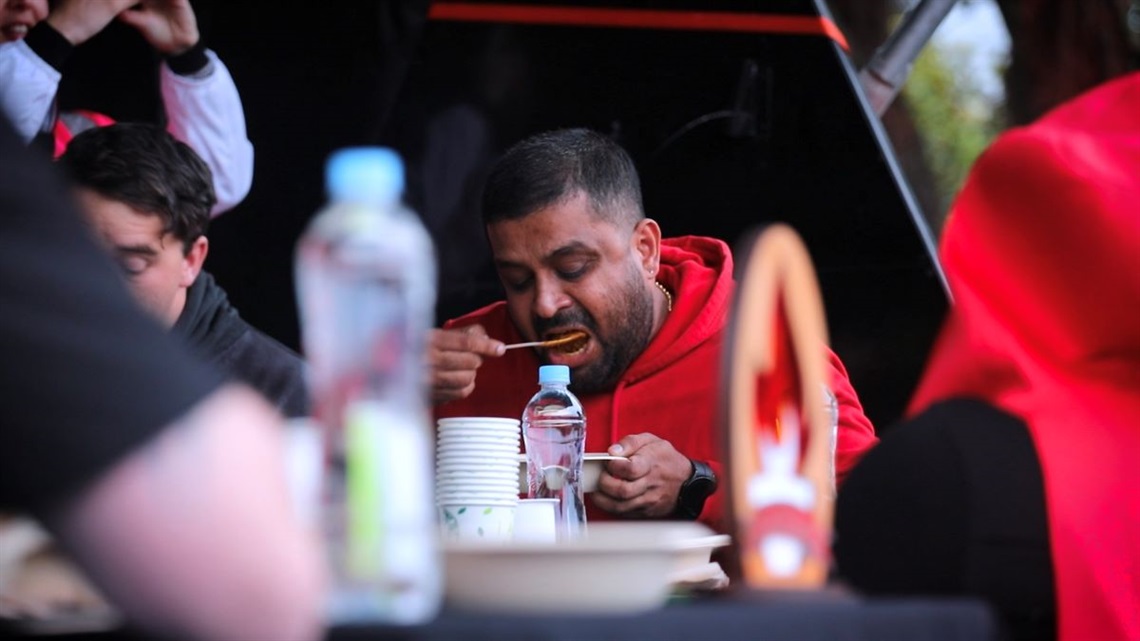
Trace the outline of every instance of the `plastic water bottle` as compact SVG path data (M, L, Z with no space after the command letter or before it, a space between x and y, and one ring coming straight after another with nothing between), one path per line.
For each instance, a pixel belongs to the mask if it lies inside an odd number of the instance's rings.
M419 218L401 203L405 175L400 157L390 149L359 146L335 151L326 164L327 205L315 215L298 243L295 265L303 350L310 365L310 389L324 437L321 520L334 582L329 594L328 617L332 623L377 622L411 625L433 619L442 601L442 568L433 503L432 435L424 357L427 332L434 322L437 265L432 242Z
M570 370L566 365L544 365L539 368L539 390L526 405L521 420L527 456L528 498L558 498L559 502L556 518L558 540L573 539L585 533L586 521L582 476L586 431L586 417L579 399L569 390Z

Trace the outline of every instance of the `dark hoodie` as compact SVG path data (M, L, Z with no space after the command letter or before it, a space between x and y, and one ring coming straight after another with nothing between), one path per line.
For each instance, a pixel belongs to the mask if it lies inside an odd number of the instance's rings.
M203 271L188 290L185 306L172 329L174 335L184 338L194 351L234 378L246 383L257 390L287 417L303 417L309 414L309 404L304 376L304 362L295 352L246 323L229 301L225 292L208 273Z
M659 281L674 293L674 307L643 353L635 359L611 392L580 396L587 418L586 452L603 452L626 435L648 432L666 440L688 458L709 462L719 476L721 439L717 419L722 345L735 285L731 252L725 242L707 237L689 236L662 240ZM537 388L538 359L533 350L512 350L502 357L485 359L479 371L476 390L467 398L436 407L436 416L489 416L518 417ZM840 481L861 455L878 441L839 359L828 350L833 389L840 404L836 467ZM524 341L507 315L506 302L498 302L446 323L448 329L480 323L490 336L509 343ZM722 491L717 491L707 502L699 520L722 531ZM612 519L588 503L588 519Z

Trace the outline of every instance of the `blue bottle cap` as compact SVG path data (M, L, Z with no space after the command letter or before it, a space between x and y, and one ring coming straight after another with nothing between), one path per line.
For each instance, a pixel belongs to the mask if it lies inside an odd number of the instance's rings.
M539 384L552 383L558 383L569 384L570 380L570 370L568 366L564 365L543 365L539 367Z
M393 149L383 147L368 146L343 148L332 153L326 162L325 171L326 192L331 200L360 202L385 205L400 199L405 185L405 174L402 159Z

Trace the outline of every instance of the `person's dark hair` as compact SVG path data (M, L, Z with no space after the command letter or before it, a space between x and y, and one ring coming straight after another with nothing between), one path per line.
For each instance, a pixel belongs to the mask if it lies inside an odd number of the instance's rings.
M211 172L205 162L188 146L157 125L145 123L117 123L111 125L91 128L77 135L71 140L59 161L76 185L92 190L109 199L124 203L139 211L162 217L165 231L182 241L184 252L188 252L197 238L205 234L216 199Z
M482 200L482 215L484 224L521 218L543 208L556 204L581 192L585 193L595 214L611 222L640 220L644 215L639 177L632 159L622 147L602 134L583 128L555 130L538 134L514 144L493 166L485 183Z

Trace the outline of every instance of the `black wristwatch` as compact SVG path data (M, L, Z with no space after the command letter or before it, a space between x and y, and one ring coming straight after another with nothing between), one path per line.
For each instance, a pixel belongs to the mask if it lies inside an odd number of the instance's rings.
M718 482L714 471L707 463L691 459L692 471L690 476L682 485L677 500L677 504L672 517L678 519L695 520L700 516L707 498L712 495L717 488Z

